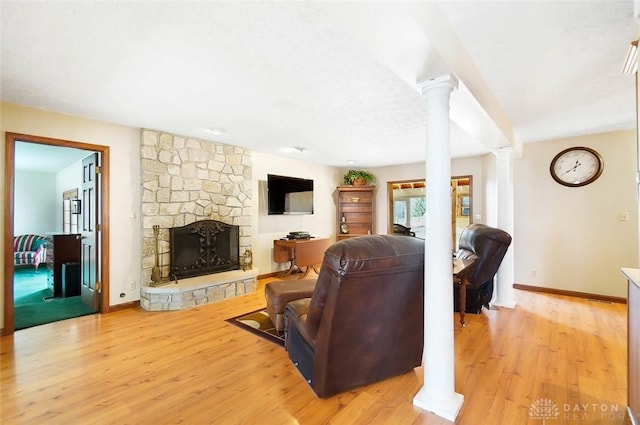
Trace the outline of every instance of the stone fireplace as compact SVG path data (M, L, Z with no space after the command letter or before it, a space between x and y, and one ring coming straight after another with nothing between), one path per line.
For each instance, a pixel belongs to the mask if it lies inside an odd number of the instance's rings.
M252 169L250 152L244 148L144 129L141 134L142 205L141 209L142 233L141 306L149 310L171 310L187 308L255 291L257 284L257 270L237 270L237 262L251 246ZM171 276L173 283L151 288L151 271L155 264L156 246L153 225L159 226L158 256L162 277L166 280ZM183 249L179 254L171 252L172 240L177 238L196 243L194 248L186 248L189 254L198 257L193 263L183 264ZM236 245L222 241L222 235L234 237ZM185 233L171 233L180 228L187 228ZM229 254L219 255L223 250L229 250ZM199 222L210 222L203 227ZM177 265L179 270L169 269Z

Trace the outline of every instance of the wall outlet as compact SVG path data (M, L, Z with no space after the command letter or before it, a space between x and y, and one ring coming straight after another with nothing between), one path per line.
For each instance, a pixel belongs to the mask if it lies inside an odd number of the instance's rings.
M537 276L537 272L536 270L532 270L531 273L530 272L532 278L538 277Z
M629 212L623 211L621 211L619 216L619 220L624 222L629 221Z
M136 282L131 282L130 285L130 290L133 291L136 289Z

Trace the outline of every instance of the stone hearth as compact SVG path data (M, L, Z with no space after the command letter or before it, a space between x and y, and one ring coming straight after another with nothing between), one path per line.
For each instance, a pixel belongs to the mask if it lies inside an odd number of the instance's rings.
M211 303L256 291L257 283L258 269L244 271L236 270L184 279L179 279L177 284L172 282L162 286L156 287L145 286L141 288L141 305L145 310L154 311L181 310Z

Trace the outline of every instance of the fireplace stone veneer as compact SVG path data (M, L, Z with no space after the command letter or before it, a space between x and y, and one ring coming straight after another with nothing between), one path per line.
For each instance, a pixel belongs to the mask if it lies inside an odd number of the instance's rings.
M142 261L140 273L141 307L150 310L176 310L208 303L255 291L257 272L226 269L224 272L196 277L177 276L179 284L172 283L156 287L150 287L152 270L156 265L157 251L161 278L176 280L176 274L170 270L170 229L187 225L203 220L213 220L237 227L239 242L237 248L233 247L233 259L242 257L247 250L251 250L252 236L252 168L250 151L240 147L171 134L144 128L141 132L140 161L142 176L141 222L142 226ZM154 226L159 226L157 241L153 230ZM205 256L207 263L212 258Z
M177 284L173 282L157 287L146 286L141 288L141 307L150 311L158 311L181 310L199 306L250 293L255 292L257 284L258 269L246 270L236 270L178 280Z

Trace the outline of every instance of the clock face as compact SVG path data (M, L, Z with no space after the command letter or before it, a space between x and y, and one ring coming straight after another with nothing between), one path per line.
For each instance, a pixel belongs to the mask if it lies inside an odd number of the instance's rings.
M555 156L550 165L550 172L555 181L563 185L571 187L578 187L586 185L596 180L602 172L603 168L603 164L601 156L595 150L585 147L574 147L562 151Z
M347 224L346 223L342 223L340 227L341 233L346 234L349 232L349 229Z

